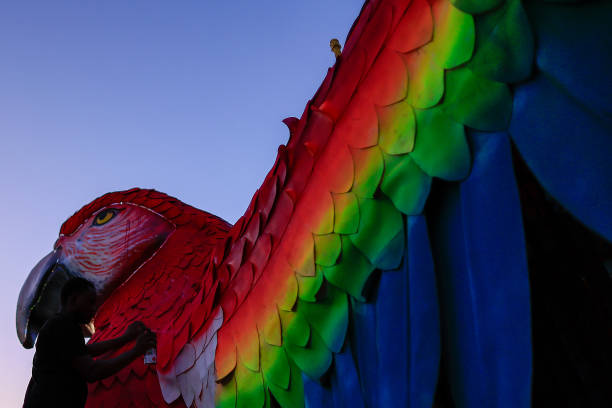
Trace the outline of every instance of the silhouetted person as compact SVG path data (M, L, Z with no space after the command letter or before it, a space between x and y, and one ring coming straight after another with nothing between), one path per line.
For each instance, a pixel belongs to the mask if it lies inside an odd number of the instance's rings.
M107 341L86 345L80 325L89 323L96 313L96 291L91 282L81 278L72 278L63 287L61 293L61 311L45 323L38 336L33 363L32 376L25 395L24 408L53 407L71 408L84 407L87 397L87 383L100 380L116 373L150 348L155 347L155 335L140 322L132 323L122 336ZM134 347L114 358L105 360L94 360L93 357L118 348L137 338Z

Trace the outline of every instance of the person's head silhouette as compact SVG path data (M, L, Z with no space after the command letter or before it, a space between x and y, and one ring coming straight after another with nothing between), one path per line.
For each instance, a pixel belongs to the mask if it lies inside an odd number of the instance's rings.
M85 324L89 323L95 314L97 307L95 286L89 281L83 278L75 277L67 281L62 288L60 297L61 301L61 313L70 315L74 317L78 323Z

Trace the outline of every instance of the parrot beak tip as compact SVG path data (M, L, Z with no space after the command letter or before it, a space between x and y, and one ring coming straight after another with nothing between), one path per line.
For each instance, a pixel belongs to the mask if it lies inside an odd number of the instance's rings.
M67 269L58 263L59 251L55 250L44 257L31 271L21 289L18 300L16 314L16 323L17 335L23 347L27 349L32 348L42 325L60 309L60 294L62 286L71 276Z

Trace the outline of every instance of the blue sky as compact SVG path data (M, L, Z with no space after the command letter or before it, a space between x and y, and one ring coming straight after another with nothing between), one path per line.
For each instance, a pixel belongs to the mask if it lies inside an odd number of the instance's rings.
M343 42L362 5L362 0L258 2L186 1L79 1L13 1L0 12L0 207L0 360L2 364L0 406L20 406L29 376L33 351L22 349L15 334L14 317L17 295L28 272L52 247L62 222L80 207L105 192L138 186L157 189L234 222L242 213L275 159L277 146L288 139L288 131L280 121L287 116L300 116L308 99L314 94L333 60L328 41L335 36Z

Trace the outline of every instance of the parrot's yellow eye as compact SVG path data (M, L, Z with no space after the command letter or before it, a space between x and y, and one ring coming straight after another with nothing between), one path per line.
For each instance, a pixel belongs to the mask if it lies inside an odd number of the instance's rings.
M116 214L118 212L112 209L107 209L98 213L93 222L93 225L102 225L110 221Z

